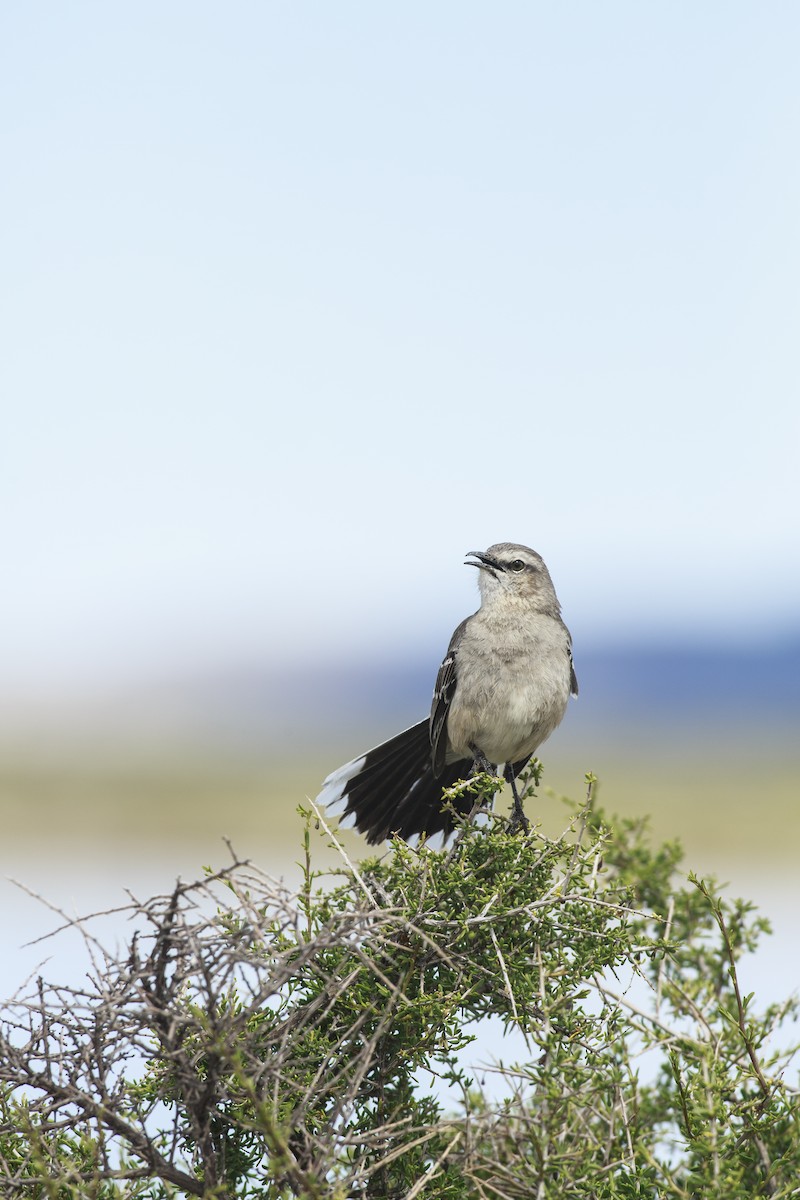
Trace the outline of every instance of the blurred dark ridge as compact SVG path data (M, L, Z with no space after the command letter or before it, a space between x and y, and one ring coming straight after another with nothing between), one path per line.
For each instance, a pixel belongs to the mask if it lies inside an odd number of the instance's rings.
M642 704L653 710L669 711L685 707L701 713L712 707L731 715L743 716L756 710L774 713L791 708L796 716L800 710L800 642L800 638L787 644L731 649L676 646L607 649L591 651L585 655L585 672L593 690L602 691L608 702L621 709L637 708Z
M42 710L20 714L8 700L2 706L0 740L21 743L55 738L101 747L105 744L196 746L236 753L272 751L314 746L356 752L427 715L438 661L422 655L393 659L315 663L305 661L294 670L276 669L264 661L201 670L73 703L64 698ZM800 723L800 637L777 645L731 647L646 644L576 650L576 666L582 692L557 735L558 747L627 738L662 738L667 734L724 739L735 744L745 738L775 738L785 749L796 737Z
M616 727L728 730L737 738L743 730L771 728L781 740L800 727L800 642L799 638L786 645L736 648L706 648L682 645L609 647L585 651L575 656L581 694L558 738L570 727L582 736L594 730L599 739ZM305 665L296 672L272 677L268 669L234 672L206 682L203 690L223 721L233 717L242 734L246 725L263 737L265 725L288 736L337 736L349 728L374 731L378 737L427 716L437 664L408 659L351 663L318 667Z

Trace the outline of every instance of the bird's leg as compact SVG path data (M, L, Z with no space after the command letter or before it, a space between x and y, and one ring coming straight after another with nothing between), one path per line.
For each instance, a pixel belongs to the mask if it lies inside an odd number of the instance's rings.
M512 764L508 763L505 767L504 774L511 787L514 801L514 809L509 823L508 830L510 833L514 833L518 830L528 833L530 827L530 823L525 815L520 797L517 790L514 772Z
M470 773L470 778L481 773L491 776L497 776L497 765L490 762L483 753L474 743L470 743L469 748L473 755L473 763ZM489 794L479 790L475 793L476 799L470 817L474 816L477 811L491 811L496 792Z
M496 775L496 764L490 763L480 749L475 744L470 743L469 748L473 755L473 766L470 774L484 773L490 775Z

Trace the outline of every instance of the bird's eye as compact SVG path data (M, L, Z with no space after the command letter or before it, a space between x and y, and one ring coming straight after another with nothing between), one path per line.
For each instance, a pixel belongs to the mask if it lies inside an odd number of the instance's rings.
M525 567L525 563L522 560L518 559L512 561L509 565L509 569L514 572L518 573L524 571Z

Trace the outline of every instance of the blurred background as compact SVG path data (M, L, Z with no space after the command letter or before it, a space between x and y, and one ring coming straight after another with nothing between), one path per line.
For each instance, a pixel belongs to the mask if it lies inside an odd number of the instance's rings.
M587 769L600 775L600 801L613 811L651 816L657 838L682 838L691 870L717 873L763 906L777 930L753 970L779 996L798 984L800 627L799 478L800 176L797 5L475 4L79 3L5 6L0 16L2 408L0 451L0 800L2 807L3 991L11 991L54 945L21 946L59 920L7 881L12 876L69 913L104 908L228 860L223 838L268 869L294 878L303 828L296 809L334 766L427 714L435 672L454 626L477 605L475 573L462 568L464 552L506 539L533 545L549 564L574 641L581 696L542 753L547 787L538 815L560 828L559 793L580 797Z

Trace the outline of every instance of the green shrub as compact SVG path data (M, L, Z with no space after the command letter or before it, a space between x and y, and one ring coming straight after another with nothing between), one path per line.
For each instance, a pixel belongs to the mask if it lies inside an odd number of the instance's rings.
M242 861L131 909L140 929L121 956L93 950L94 982L79 991L38 983L31 996L6 1005L0 1071L5 1090L0 1150L2 1195L12 1197L164 1197L357 1198L651 1198L796 1196L800 1171L797 1090L787 1079L786 1029L795 1001L759 1011L739 980L738 963L767 927L748 904L721 899L712 882L680 878L678 845L652 849L642 822L610 820L588 800L569 809L563 836L509 835L501 818L488 814L483 827L463 822L448 849L394 843L387 854L351 864L342 849L338 871L321 875L311 863L313 813L308 815L304 885L296 895ZM513 1033L518 1062L495 1071L488 1091L467 1066L469 1042L490 1018ZM483 795L490 796L497 782L483 778Z

